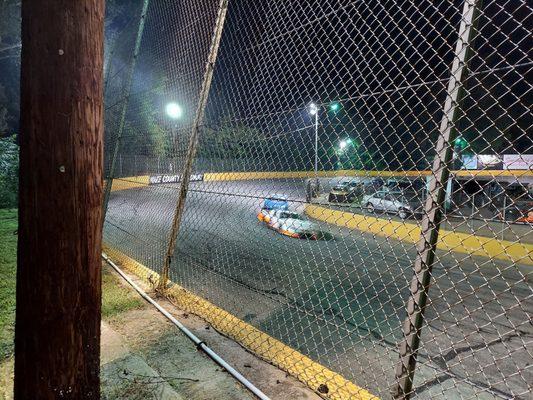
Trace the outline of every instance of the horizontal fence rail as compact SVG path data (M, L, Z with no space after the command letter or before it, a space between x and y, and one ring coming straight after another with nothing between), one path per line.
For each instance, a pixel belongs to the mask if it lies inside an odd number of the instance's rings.
M147 0L132 8L109 4L108 14L105 83L105 165L106 187L104 234L106 253L188 311L198 315L254 353L301 380L325 399L403 398L531 399L533 376L533 170L531 29L533 25L531 5L525 0L365 2L203 0L199 1Z

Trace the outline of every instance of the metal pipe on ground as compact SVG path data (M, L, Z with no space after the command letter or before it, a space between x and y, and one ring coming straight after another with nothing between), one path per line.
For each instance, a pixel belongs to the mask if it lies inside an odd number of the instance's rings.
M102 258L125 280L147 301L151 304L183 332L197 347L203 351L220 366L222 367L256 396L260 399L265 400L269 400L271 399L249 381L215 352L189 330L180 322L175 318L164 308L154 300L134 282L106 255L102 252Z

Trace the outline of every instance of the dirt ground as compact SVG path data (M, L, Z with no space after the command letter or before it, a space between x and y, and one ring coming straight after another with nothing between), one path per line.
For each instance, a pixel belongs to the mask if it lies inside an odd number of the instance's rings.
M129 302L133 305L122 312L113 312L102 321L101 368L101 397L106 400L120 399L189 400L231 399L240 400L254 399L255 396L201 351L174 325L151 305L146 302L116 273L116 283L128 289ZM220 334L201 319L178 309L168 301L158 298L159 302L182 323L250 381L271 398L284 400L301 399L317 400L321 398L294 378L287 376L284 372L252 355L239 345ZM0 399L12 400L13 370L13 357L0 364ZM137 295L142 303L132 301ZM151 296L150 288L143 286ZM110 268L105 266L107 274ZM124 297L124 291L118 291Z
M103 337L107 342L102 351L102 397L108 399L120 398L137 399L145 398L206 400L211 399L252 399L256 397L252 394L202 352L197 350L194 344L160 313L153 306L148 305L142 309L129 311L119 315L103 325ZM157 298L158 302L190 330L269 397L282 400L303 399L317 400L321 398L298 381L277 368L259 359L231 340L223 336L196 316L183 312L165 299ZM124 355L123 345L129 347ZM148 293L153 296L148 287L144 286ZM155 372L147 371L146 366ZM121 394L118 398L117 391ZM112 332L106 332L109 328Z

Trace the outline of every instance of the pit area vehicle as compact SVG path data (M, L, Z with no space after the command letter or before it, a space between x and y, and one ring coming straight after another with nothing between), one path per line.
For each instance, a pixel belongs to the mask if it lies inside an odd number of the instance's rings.
M402 220L414 216L416 209L414 205L409 202L403 192L386 190L382 190L372 194L363 196L362 204L370 214L378 211L386 213L390 213L397 214Z
M349 181L343 181L333 187L328 196L328 201L331 203L350 203L354 201L358 196L362 195L364 189L364 185L362 182L355 180Z

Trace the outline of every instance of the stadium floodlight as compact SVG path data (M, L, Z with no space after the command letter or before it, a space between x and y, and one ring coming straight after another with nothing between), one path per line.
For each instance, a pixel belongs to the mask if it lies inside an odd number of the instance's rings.
M468 142L463 136L459 135L455 140L454 145L460 149L464 149L468 147L469 143Z
M183 116L183 111L182 107L178 104L174 102L173 102L166 104L166 112L169 117L173 119L179 119Z
M346 138L348 139L344 139L339 142L339 146L340 150L344 150L348 145L352 144L352 139L350 138Z
M329 107L331 111L335 112L340 110L340 103L336 102L334 102L330 104Z

